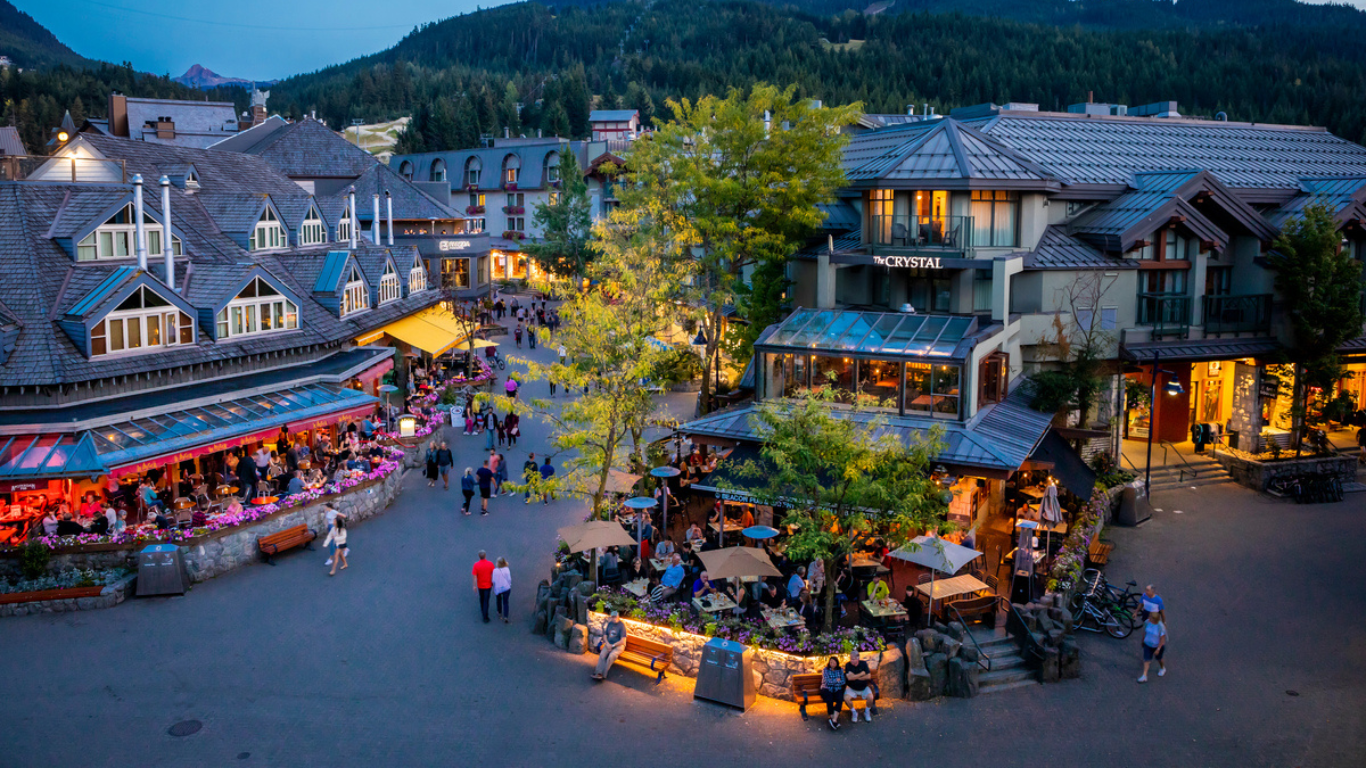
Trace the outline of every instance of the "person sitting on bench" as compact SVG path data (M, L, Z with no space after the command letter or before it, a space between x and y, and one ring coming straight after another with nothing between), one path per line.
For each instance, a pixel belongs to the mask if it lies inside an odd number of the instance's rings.
M850 660L844 667L844 672L847 684L844 693L844 698L850 705L853 722L858 722L858 709L853 707L853 701L857 699L865 700L864 717L867 722L871 722L871 709L875 700L874 692L869 684L872 680L872 674L868 664L860 659L860 652L855 649L850 652Z
M604 628L604 633L599 655L599 659L594 672L591 676L594 680L604 680L607 673L625 648L627 638L625 624L620 620L618 611L613 610L610 614L610 618Z

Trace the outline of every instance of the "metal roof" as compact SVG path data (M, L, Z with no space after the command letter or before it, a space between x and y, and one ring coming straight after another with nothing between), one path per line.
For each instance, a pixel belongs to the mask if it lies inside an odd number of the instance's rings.
M789 349L897 359L933 357L938 358L961 358L963 353L959 346L977 329L974 317L919 314L867 312L857 310L813 309L799 308L775 329L766 332L755 344L756 349L775 351Z
M12 126L0 126L0 156L6 155L13 156L23 156L28 154L26 149L23 144L17 128Z
M120 286L137 274L138 268L131 266L124 266L116 269L89 293L84 296L67 314L82 317L100 304Z
M96 477L105 473L106 467L97 455L91 436L87 433L79 437L64 434L26 435L0 438L0 478L9 479L68 478L82 476Z
M633 109L620 109L616 110L591 110L589 118L590 122L627 122L638 115L638 111Z
M1354 218L1366 218L1366 175L1319 178L1304 178L1300 180L1301 193L1268 216L1275 225L1281 226L1292 217L1300 214L1306 205L1316 201L1325 203L1331 208L1339 220Z
M326 256L313 288L314 292L330 293L336 290L343 271L349 260L351 255L349 251L329 251Z
M844 153L844 164L849 181L962 181L977 180L1034 182L1041 188L1057 185L1049 172L1009 147L956 120L944 118L938 120L909 124L862 134L851 140Z
M1150 361L1158 354L1160 361L1185 362L1198 362L1253 357L1274 353L1283 349L1277 340L1269 338L1230 338L1167 342L1145 342L1128 344L1123 348L1127 357L1138 362Z
M1034 250L1025 254L1024 267L1028 270L1063 269L1137 269L1137 261L1107 255L1094 247L1067 234L1063 226L1053 225L1046 228Z

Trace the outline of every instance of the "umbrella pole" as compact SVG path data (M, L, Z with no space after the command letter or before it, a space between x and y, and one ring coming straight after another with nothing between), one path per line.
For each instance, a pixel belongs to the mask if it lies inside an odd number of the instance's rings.
M663 511L663 527L662 536L667 538L668 534L668 492L665 478L660 478L660 482Z
M935 584L937 573L935 569L931 568L931 574L932 578L929 605L929 610L926 627L933 627L933 611L935 599Z

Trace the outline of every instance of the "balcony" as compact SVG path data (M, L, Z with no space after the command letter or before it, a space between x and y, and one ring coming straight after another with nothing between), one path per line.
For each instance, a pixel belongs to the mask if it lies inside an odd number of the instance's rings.
M1192 298L1184 294L1156 293L1138 293L1138 325L1152 327L1152 339L1172 337L1184 337L1190 325Z
M870 242L872 246L902 252L932 252L946 255L969 253L972 248L973 216L951 216L873 215L870 219Z
M1251 333L1264 334L1270 331L1272 294L1243 295L1205 296L1203 304L1203 324L1206 334L1243 333Z

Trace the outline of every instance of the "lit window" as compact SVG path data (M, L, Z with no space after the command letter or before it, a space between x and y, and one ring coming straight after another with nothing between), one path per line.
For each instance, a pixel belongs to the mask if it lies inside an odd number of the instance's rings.
M337 238L338 242L348 242L351 238L352 229L353 223L349 207L344 209L341 217L339 220L337 228Z
M155 292L145 287L139 287L113 311L93 327L90 334L90 353L92 357L164 347L193 344L195 332L193 318L182 312Z
M310 208L300 230L299 245L314 245L326 242L326 231L320 216L315 208Z
M341 308L341 315L343 316L369 308L368 297L368 290L363 278L357 269L352 265L345 287Z
M408 285L409 283L409 295L421 292L427 290L427 273L420 257L414 259L413 265L409 272Z
M285 233L283 228L271 207L267 206L258 220L249 239L249 250L253 251L286 247Z
M297 329L299 321L298 306L282 295L267 282L258 277L253 279L216 317L217 335L220 340L233 337Z
M401 283L392 265L387 263L380 281L379 290L379 305L383 305L401 298L402 294Z
M77 244L77 261L85 261L131 258L136 256L136 239L133 206L129 204ZM160 254L162 249L162 226L150 218L144 210L144 226L147 234L149 255ZM173 236L172 247L174 255L182 255L181 238Z

